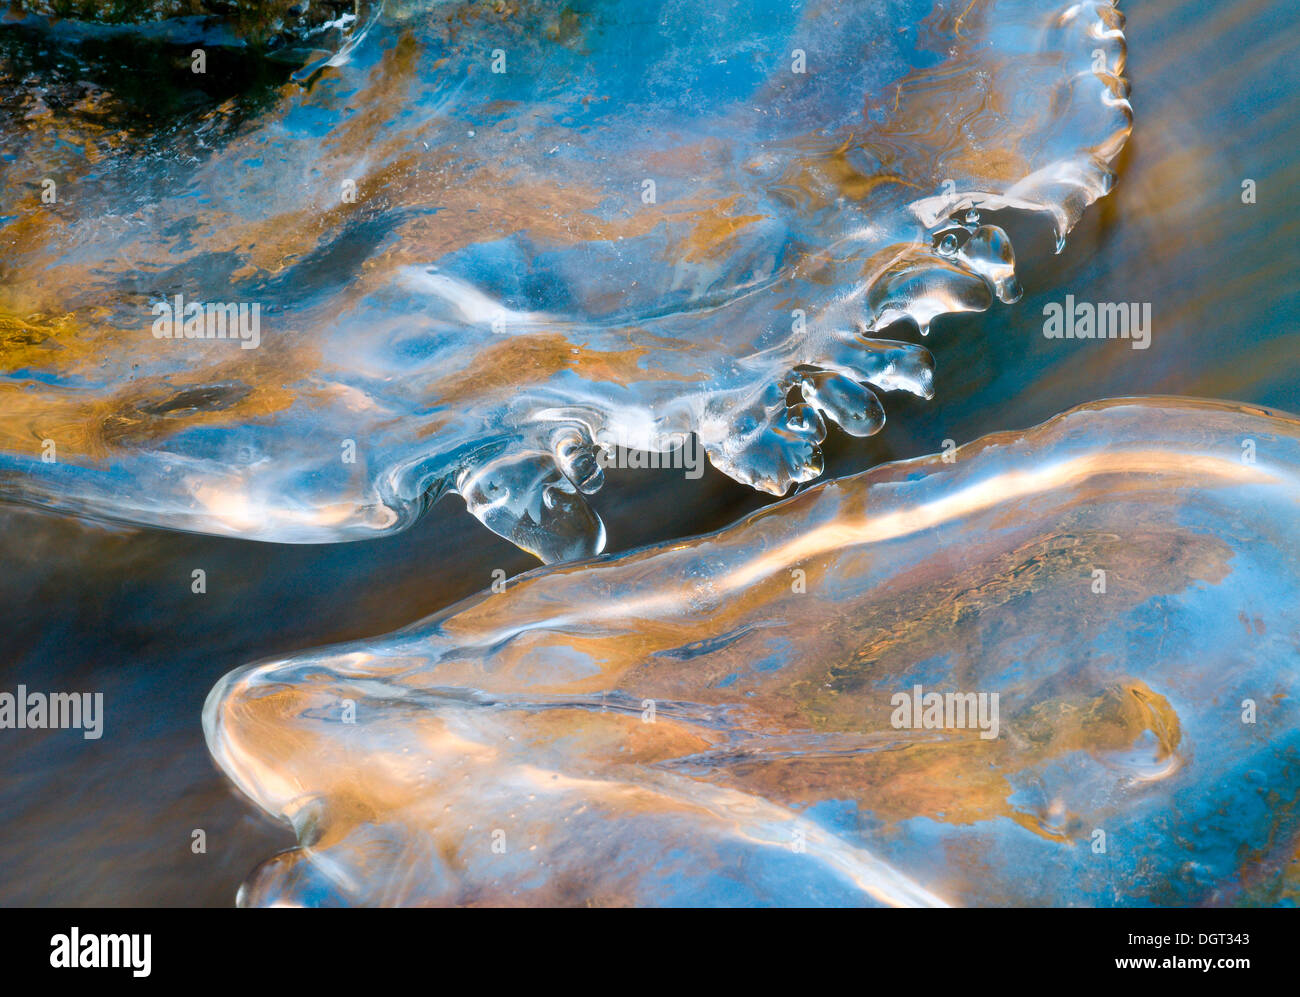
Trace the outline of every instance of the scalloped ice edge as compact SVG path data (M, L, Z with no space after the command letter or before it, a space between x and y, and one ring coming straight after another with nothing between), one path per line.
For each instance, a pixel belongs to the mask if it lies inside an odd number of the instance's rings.
M419 473L418 464L394 469L380 485L386 501L400 507L425 494L435 500L450 491L462 495L469 511L490 529L548 564L591 557L604 551L606 536L603 522L584 497L602 487L604 459L618 447L654 453L670 452L663 439L682 441L692 432L713 466L739 482L778 496L822 473L821 445L831 420L852 435L869 436L884 427L885 411L871 388L909 391L927 399L933 396L933 357L920 345L863 337L900 321L913 322L924 336L937 315L988 310L994 298L1010 304L1021 296L1010 239L999 226L980 224L979 210L1017 209L1051 215L1058 252L1088 206L1112 189L1116 176L1110 165L1131 134L1132 116L1125 71L1124 17L1111 0L1071 4L1056 17L1054 27L1077 37L1082 65L1070 85L1096 87L1098 101L1114 113L1114 127L1101 142L1032 172L1004 191L959 190L914 201L907 207L929 236L907 246L816 316L809 316L806 333L764 353L739 359L738 366L789 370L777 379L710 394L705 400L679 399L661 411L634 405L571 406L544 391L522 402L520 446L498 440L461 458L451 474ZM1105 53L1105 69L1095 69L1098 50ZM803 400L787 403L792 392Z
M354 492L352 484L327 495L298 488L296 464L265 481L246 478L213 456L167 450L137 453L139 467L117 462L92 474L79 465L41 462L37 476L30 456L0 453L0 488L7 500L103 521L135 523L276 542L313 543L363 539L408 528L435 500L455 490L485 526L548 563L591 557L604 549L605 528L586 500L604 480L600 457L612 445L645 452L670 452L663 440L697 443L714 466L735 480L778 496L820 475L827 419L862 437L881 429L885 410L872 390L907 390L927 399L933 395L933 356L921 345L870 338L895 320L914 322L924 334L935 315L989 309L994 298L1013 302L1019 293L1010 241L999 227L979 223L979 209L1005 207L1052 213L1060 242L1085 208L1114 183L1109 163L1122 147L1132 125L1123 72L1122 20L1110 3L1090 3L1049 15L1043 42L1055 54L1077 48L1078 71L1053 82L1081 99L1070 104L1088 116L1083 132L1104 136L1094 145L1034 172L999 193L967 189L913 202L901 222L915 228L884 251L846 224L818 250L818 288L815 304L807 306L806 328L774 331L771 308L778 295L741 294L715 307L710 317L717 335L765 322L771 345L747 355L707 355L686 395L680 381L648 379L635 385L559 382L524 387L506 400L485 399L476 431L457 440L409 439ZM577 345L587 330L541 314L527 317L559 326ZM483 294L467 284L439 302L462 312L455 293ZM1103 72L1092 69L1097 48L1107 53ZM1093 117L1092 91L1107 114ZM795 292L808 282L791 272ZM799 300L785 293L786 308Z

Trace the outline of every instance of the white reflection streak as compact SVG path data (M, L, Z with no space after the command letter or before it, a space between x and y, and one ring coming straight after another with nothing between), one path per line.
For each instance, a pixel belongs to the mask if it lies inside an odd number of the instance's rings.
M1172 474L1184 477L1197 477L1206 484L1217 479L1221 485L1263 484L1277 481L1277 476L1231 459L1204 455L1194 456L1150 450L1125 453L1092 453L1060 461L1035 471L1008 471L958 489L953 494L902 510L824 525L743 563L711 584L711 596L732 594L789 567L828 552L892 540L926 531L960 518L987 511L995 507L1064 488L1078 487L1093 478L1113 474ZM605 619L654 618L676 612L682 604L680 589L655 595L631 597L583 607L581 613L549 618L556 627ZM535 620L516 627L497 631L473 643L476 647L491 644L535 627Z

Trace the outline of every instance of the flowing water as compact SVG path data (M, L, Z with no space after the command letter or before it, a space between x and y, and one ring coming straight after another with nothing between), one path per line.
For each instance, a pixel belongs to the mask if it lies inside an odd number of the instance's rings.
M9 648L3 686L104 690L106 737L26 732L0 771L0 900L33 903L228 903L253 864L299 839L246 882L245 903L507 902L1280 903L1295 897L1294 561L1295 239L1294 13L1286 3L1126 5L1127 25L1105 4L894 2L774 5L757 19L726 5L391 4L329 27L174 21L127 27L9 18L0 27L0 470ZM890 695L916 686L1001 694L1000 737L892 728ZM1151 304L1150 345L1044 337L1044 305L1077 300ZM952 454L825 486L719 535L487 587L534 564L702 534L810 479L938 452ZM609 468L599 495L601 444L661 448L691 431L725 477ZM259 305L256 340L185 338L185 303ZM952 443L1034 425L1082 401L1153 392L1239 399L1251 407L1166 400L1085 409L1045 428L952 450ZM295 832L257 818L208 766L197 719L204 696L225 671L269 655L276 661L220 681L206 719L215 758L244 794ZM263 58L240 38L270 32L279 47ZM466 522L461 503L523 552ZM355 640L347 652L290 652Z

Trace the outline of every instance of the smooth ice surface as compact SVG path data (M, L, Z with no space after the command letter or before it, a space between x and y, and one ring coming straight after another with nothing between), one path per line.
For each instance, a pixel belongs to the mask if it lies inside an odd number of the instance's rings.
M1300 661L1300 420L1256 408L1187 398L1105 401L1073 410L1029 432L993 434L945 455L900 462L815 487L716 534L571 567L541 568L392 635L249 666L229 674L210 694L203 721L214 759L260 808L293 824L301 846L267 861L243 887L243 904L1207 904L1248 902L1277 884L1295 855ZM975 727L897 728L893 696L923 691L999 696L996 738Z
M81 514L285 542L354 539L407 526L430 499L454 489L489 527L548 562L599 552L605 530L584 496L600 488L597 446L655 449L694 432L719 470L775 495L818 475L827 420L858 436L877 431L885 415L875 390L931 395L933 357L917 343L869 338L903 318L926 332L933 317L1018 297L1010 240L980 212L1010 208L1048 211L1060 239L1106 189L1130 123L1120 16L1109 3L1024 0L749 3L667 0L566 6L397 3L364 7L339 50L256 102L234 97L198 110L172 109L142 130L122 116L123 93L56 84L19 44L3 51L16 87L0 142L0 497ZM184 304L247 307L239 339L186 338ZM237 57L214 41L207 62L216 76ZM179 302L178 328L156 325Z

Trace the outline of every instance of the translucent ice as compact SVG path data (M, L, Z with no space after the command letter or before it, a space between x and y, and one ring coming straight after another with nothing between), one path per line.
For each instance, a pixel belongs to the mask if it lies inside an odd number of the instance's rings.
M203 721L214 759L260 808L293 824L301 845L263 864L242 889L244 904L1212 904L1242 902L1280 880L1297 847L1300 666L1300 421L1253 408L1182 399L1133 399L1086 405L1029 432L991 435L948 454L894 464L815 487L713 535L574 566L542 568L390 636L249 666L227 676L210 694ZM930 718L909 704L961 696L967 711Z
M1086 205L1110 188L1110 163L1130 130L1120 16L1109 3L1020 0L759 3L627 0L558 11L550 4L394 4L366 8L340 52L256 101L237 95L140 126L121 111L124 96L29 70L20 44L0 49L16 86L0 154L0 496L88 515L282 541L348 540L408 525L430 499L455 490L488 526L547 561L598 553L605 532L588 504L597 438L644 450L695 432L713 464L738 480L779 495L819 474L827 419L863 436L883 424L879 390L931 395L932 355L918 344L870 338L901 319L927 331L934 317L1017 298L1013 251L1003 230L981 221L982 208L1048 211L1062 239ZM215 44L206 58L214 76L235 57Z

